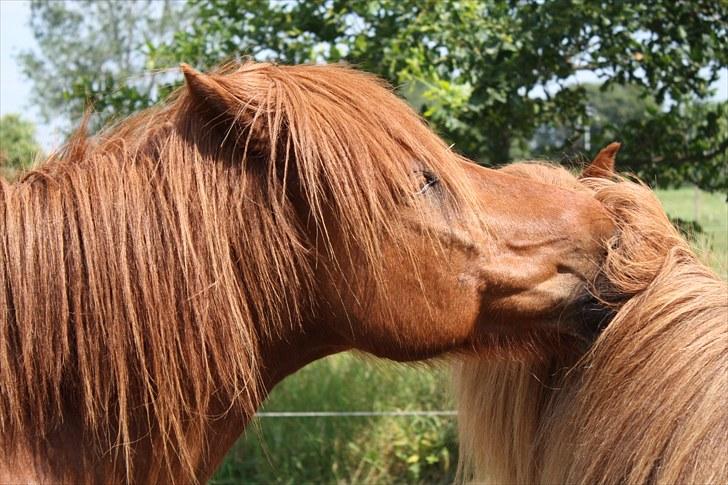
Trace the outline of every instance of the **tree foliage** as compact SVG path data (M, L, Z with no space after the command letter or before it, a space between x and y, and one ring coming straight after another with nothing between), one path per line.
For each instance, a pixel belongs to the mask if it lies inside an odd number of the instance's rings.
M689 181L708 191L728 191L728 103L699 103L693 102L676 105L668 111L657 110L649 111L647 116L630 118L606 124L594 138L597 144L602 146L609 140L620 139L624 144L624 151L620 158L623 162L619 169L635 172L646 182L665 187L677 187Z
M686 101L665 111L653 96L647 95L637 86L612 84L606 87L593 84L578 87L584 90L587 102L587 114L581 125L572 126L556 125L545 125L537 129L531 151L537 155L558 159L578 158L579 154L596 150L617 139L624 143L619 156L619 170L637 173L646 181L664 187L679 186L688 181L708 190L725 190L728 186L727 173L728 127L728 103ZM588 131L590 146L584 146Z
M19 55L19 62L24 73L32 82L32 92L46 121L59 116L71 122L77 121L89 106L96 112L95 125L99 126L115 116L123 116L147 106L157 98L160 81L159 75L146 69L146 45L161 42L178 28L184 11L182 2L171 0L138 0L132 1L96 0L68 1L32 0L30 26L38 46L36 50L26 50Z
M718 79L720 68L728 66L728 6L725 2L674 0L598 0L528 2L503 0L188 0L191 21L180 24L172 40L148 43L147 67L166 68L183 61L207 69L228 59L248 57L285 63L346 61L383 76L408 96L444 137L455 144L456 149L485 164L503 163L517 156L529 156L531 141L541 127L548 126L569 130L565 145L554 149L567 151L588 123L588 91L582 86L574 86L577 72L595 72L606 91L613 85L631 85L642 97L651 96L656 107L613 133L624 142L629 165L643 175L671 174L658 182L673 183L691 179L707 188L725 188L724 181L716 185L714 169L726 161L725 104L708 107L697 102L710 96L709 86Z
M7 168L19 170L26 168L32 164L40 155L42 151L35 138L35 126L30 122L23 119L18 114L7 114L0 117L0 168Z

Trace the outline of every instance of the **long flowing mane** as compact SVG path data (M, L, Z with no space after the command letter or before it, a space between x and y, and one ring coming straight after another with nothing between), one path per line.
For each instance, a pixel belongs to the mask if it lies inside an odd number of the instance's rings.
M454 155L405 104L373 77L341 66L282 66L250 63L227 67L207 77L223 95L222 103L184 86L168 104L127 119L92 139L80 134L49 160L13 185L0 178L0 388L0 447L7 455L21 442L36 442L71 419L79 419L84 440L94 440L101 454L112 453L122 473L131 474L131 444L152 432L160 437L151 450L169 463L191 464L210 418L209 409L252 415L260 387L259 342L266 336L299 324L304 315L315 311L311 297L316 254L333 254L329 233L334 220L350 249L356 249L376 271L382 237L398 237L392 215L401 204L415 204L410 163L415 159L438 173L455 204L468 199ZM188 84L197 74L188 70Z
M606 483L728 483L728 406L728 286L698 260L683 237L673 228L655 196L644 186L623 180L585 179L597 198L609 209L618 229L609 246L602 280L596 283L596 295L616 309L616 315L585 355L563 355L539 361L484 362L477 360L465 362L459 370L461 472L462 479L499 483Z

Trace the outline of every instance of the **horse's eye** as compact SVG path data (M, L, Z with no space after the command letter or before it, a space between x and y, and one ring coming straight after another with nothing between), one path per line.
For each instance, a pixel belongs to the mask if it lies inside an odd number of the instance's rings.
M439 180L437 176L432 172L428 170L421 170L419 172L422 178L423 183L420 189L416 194L423 194L432 187L438 184Z

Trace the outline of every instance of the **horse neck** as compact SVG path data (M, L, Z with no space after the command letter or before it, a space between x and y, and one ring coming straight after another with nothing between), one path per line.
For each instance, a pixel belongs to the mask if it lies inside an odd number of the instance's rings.
M668 277L659 278L651 291L632 299L599 338L595 347L586 355L579 368L562 379L563 392L554 395L541 430L543 439L541 483L728 483L728 460L725 453L725 444L728 437L728 380L728 327L725 322L728 309L728 286L702 267L693 263L677 266Z
M540 362L467 362L459 374L460 433L463 462L461 473L466 480L472 472L477 480L492 483L604 483L728 483L728 461L725 457L725 444L728 433L728 388L726 384L728 337L725 317L728 304L726 284L695 265L685 265L666 278L661 278L651 292L633 298L583 357L574 356L578 363L557 364L555 360ZM675 304L667 305L653 295L664 295Z
M0 483L30 482L47 483L121 483L127 481L123 467L109 450L100 449L95 441L85 434L81 415L68 410L63 417L63 424L44 436L42 444L26 441L4 449L7 454L0 462ZM272 389L283 379L309 363L326 356L346 349L330 343L329 337L319 332L296 331L266 341L261 350L261 390L258 401L252 403L255 408L259 407ZM189 436L190 442L199 442L194 459L195 479L200 483L207 483L230 449L245 430L252 417L232 409L230 403L217 401L210 404L207 414L216 418L210 420L202 436ZM145 438L138 440L133 447L134 462L132 483L190 483L190 477L186 467L178 461L167 463L158 455L162 445L156 433L132 432L136 434L147 434Z
M62 383L54 379L68 379L79 357L78 332L89 328L93 321L73 322L69 319L85 314L69 308L84 289L78 285L88 275L70 273L75 267L84 272L85 263L71 261L67 253L71 244L79 244L78 237L90 237L95 228L83 225L79 211L99 226L108 223L100 213L114 204L107 199L104 207L93 207L77 193L98 189L97 184L123 184L124 173L111 173L112 181L98 181L91 172L74 178L64 177L63 168L51 167L48 173L39 172L15 186L0 182L0 285L0 328L7 341L19 342L13 353L0 356L12 365L3 364L0 373L4 387L15 392L9 398L15 404L33 399L31 406L41 402L49 414L43 424L33 419L36 411L29 410L25 428L28 438L12 443L8 433L0 440L5 456L0 467L0 481L89 482L124 481L127 476L122 453L108 444L114 442L118 426L112 421L99 424L103 433L111 434L99 441L87 423L78 382ZM285 377L312 361L343 349L325 330L325 322L304 317L300 322L283 325L273 331L262 322L250 322L259 338L255 348L256 358L255 392L249 393L250 402L242 409L229 401L212 399L200 413L209 417L203 429L190 431L185 440L190 446L190 463L198 480L203 481L209 478L270 390ZM162 434L149 426L144 417L136 417L131 424L131 437L132 477L139 482L189 482L189 469L175 458L175 449L163 451ZM8 400L0 401L3 426L11 418L12 410ZM113 314L121 308L108 300L100 300L100 304L109 304ZM103 167L85 166L83 170L114 170L112 166ZM142 388L129 387L128 392L142 396ZM114 257L105 257L101 265L113 264ZM66 184L85 184L72 190ZM109 359L108 354L97 358L102 363ZM116 315L114 325L124 324ZM74 171L80 168L69 165L66 169ZM161 270L158 277L170 276ZM110 271L101 271L113 279ZM84 252L94 249L84 245Z

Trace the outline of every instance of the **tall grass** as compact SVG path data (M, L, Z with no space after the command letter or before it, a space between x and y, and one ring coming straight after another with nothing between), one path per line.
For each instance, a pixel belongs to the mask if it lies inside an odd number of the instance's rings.
M245 432L213 479L214 484L241 483L378 483L451 483L457 461L455 418L446 416L404 417L342 417L260 418ZM453 410L448 371L444 366L408 365L389 363L347 353L330 357L310 365L276 387L264 407L264 411L380 411L404 410Z
M716 271L723 279L728 279L728 204L725 193L708 193L700 191L696 192L691 187L671 190L660 190L656 191L666 211L671 217L689 221L696 221L702 229L702 233L695 234L693 242L702 259Z

